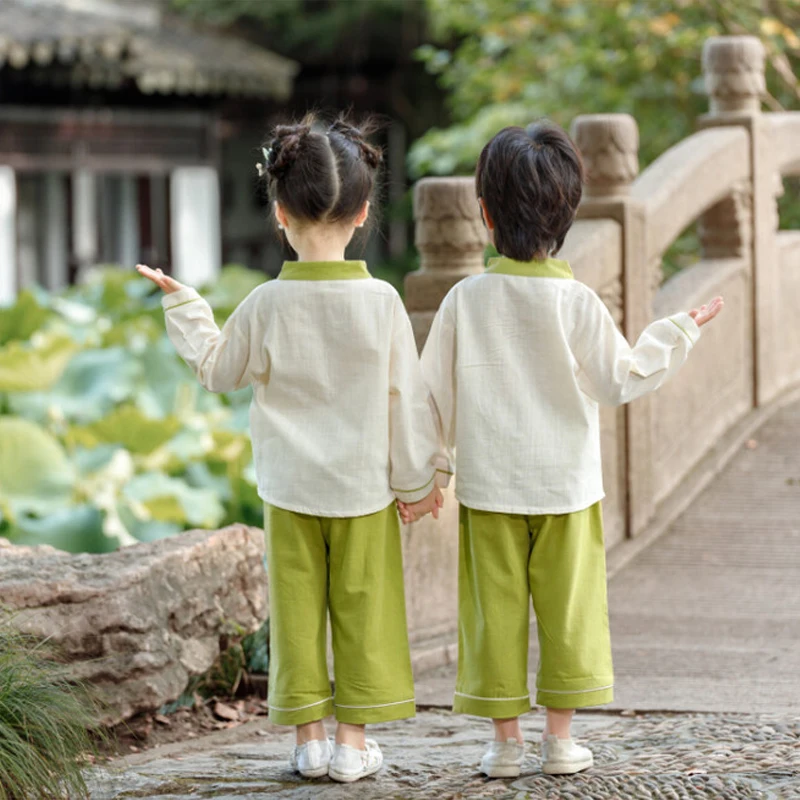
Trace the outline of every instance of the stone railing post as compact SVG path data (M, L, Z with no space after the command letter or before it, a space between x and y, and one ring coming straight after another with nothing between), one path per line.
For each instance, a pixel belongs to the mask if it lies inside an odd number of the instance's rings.
M776 355L779 343L777 326L779 293L776 232L778 225L776 197L782 188L772 154L771 129L768 118L761 113L761 98L765 91L765 51L759 39L749 36L724 36L707 39L703 51L703 65L706 90L709 96L710 112L699 120L700 127L743 126L750 135L751 178L738 186L730 196L714 206L701 218L700 235L705 253L710 257L744 257L751 260L754 310L753 349L755 405L763 405L776 396L780 388L780 366Z
M638 173L638 126L631 116L624 114L579 115L573 122L572 135L583 157L586 169L586 183L584 197L579 210L579 218L611 218L620 224L622 239L619 290L601 294L615 319L622 322L622 328L629 341L634 342L651 320L654 288L659 284L654 277L656 268L660 271L660 265L650 265L646 260L645 215L641 203L631 195L631 186ZM643 532L653 513L651 403L646 396L619 412L617 429L625 438L619 449L626 454L627 497L627 529L629 537Z
M424 178L417 183L414 192L415 244L420 255L420 269L405 277L405 301L412 323L418 347L422 348L439 305L452 286L465 277L481 272L484 267L483 255L488 239L481 217L473 178Z

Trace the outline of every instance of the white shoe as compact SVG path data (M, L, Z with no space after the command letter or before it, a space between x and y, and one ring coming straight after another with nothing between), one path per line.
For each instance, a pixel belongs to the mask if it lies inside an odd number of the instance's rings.
M327 774L332 757L333 749L329 740L312 740L302 745L295 745L290 761L292 769L307 778L319 778Z
M490 778L519 777L524 757L524 745L518 743L516 739L511 738L504 742L493 741L480 762L480 771Z
M351 783L377 772L383 764L383 757L380 749L375 741L371 739L365 739L365 750L360 750L344 744L336 744L328 771L329 778L339 782Z
M550 734L542 745L542 769L545 774L554 775L565 775L577 773L593 766L593 755L589 749L578 745L571 739L562 739Z

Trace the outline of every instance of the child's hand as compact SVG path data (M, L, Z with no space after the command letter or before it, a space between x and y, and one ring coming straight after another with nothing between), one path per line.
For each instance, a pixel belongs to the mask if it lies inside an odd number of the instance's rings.
M723 298L718 296L707 305L704 305L699 309L690 310L689 314L700 328L717 316L724 306Z
M412 504L408 504L398 501L397 505L403 524L407 524L417 521L430 512L436 520L439 515L439 510L443 505L443 496L440 487L435 487L424 499Z
M169 276L165 275L160 268L155 270L145 265L140 264L135 267L139 274L155 283L163 291L167 294L174 293L185 287L183 285Z

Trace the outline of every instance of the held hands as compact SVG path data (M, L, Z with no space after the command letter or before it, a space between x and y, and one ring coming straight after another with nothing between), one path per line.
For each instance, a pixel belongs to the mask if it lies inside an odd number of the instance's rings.
M692 309L689 313L699 327L701 327L716 317L722 309L724 305L722 297L718 296L707 305L703 305L700 309Z
M408 504L398 501L397 504L401 519L404 525L417 521L429 513L432 513L434 519L438 519L439 514L439 510L443 505L443 496L440 487L434 487L430 493L424 498L416 503Z
M145 265L139 264L135 267L140 275L150 280L154 283L163 291L167 294L174 293L185 287L183 285L169 276L165 275L160 268L155 270Z

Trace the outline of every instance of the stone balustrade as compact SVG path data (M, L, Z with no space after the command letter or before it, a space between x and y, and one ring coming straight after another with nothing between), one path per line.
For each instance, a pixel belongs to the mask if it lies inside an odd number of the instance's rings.
M570 131L583 156L587 174L584 198L562 253L572 264L576 276L599 293L630 342L655 318L697 306L722 293L727 309L705 334L683 370L661 390L622 409L603 409L601 418L606 491L605 520L609 547L674 518L722 467L751 418L781 402L781 397L800 383L800 231L779 231L776 199L782 190L781 177L800 174L800 113L762 114L760 101L765 89L763 45L752 36L710 38L703 49L703 66L710 111L698 121L698 131L672 147L639 175L637 124L626 114L587 115L576 118ZM472 178L429 178L418 183L415 193L415 216L422 269L406 278L408 306L420 346L442 297L457 280L481 270L484 239ZM411 613L415 634L444 629L456 583L456 523L452 503L444 526L426 519L412 527L408 557L411 564L424 564L424 571L409 570L410 605L425 587L435 587L436 599ZM700 250L699 261L664 283L661 262L666 251L687 228L696 224Z

